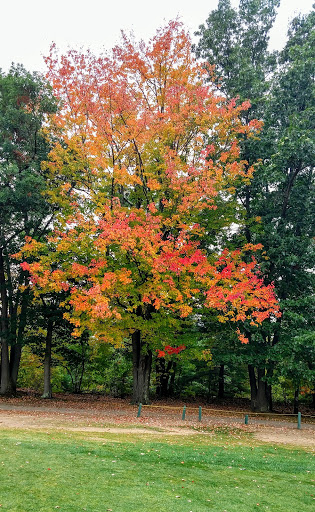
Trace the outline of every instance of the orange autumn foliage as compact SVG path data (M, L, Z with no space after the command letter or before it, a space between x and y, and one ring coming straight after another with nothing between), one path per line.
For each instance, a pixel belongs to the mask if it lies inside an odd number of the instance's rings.
M50 192L54 199L67 206L65 218L61 217L47 243L33 250L39 255L37 263L23 264L31 273L35 288L55 291L68 290L70 308L66 314L75 327L75 335L87 326L98 338L119 343L129 333L138 328L150 340L159 335L159 322L189 316L198 303L217 310L221 321L242 322L248 318L255 326L271 315L280 314L272 285L265 286L257 272L258 266L254 257L246 264L241 255L260 248L254 246L215 257L199 247L205 229L200 223L200 213L208 209L215 210L217 198L230 197L238 180L249 182L254 169L239 159L238 135L242 133L253 134L260 123L242 124L240 113L250 105L225 100L206 79L209 70L193 60L190 39L179 22L171 22L147 44L135 42L124 34L122 45L114 48L112 54L99 57L71 50L60 58L53 47L46 61L49 68L48 77L63 106L54 118L54 134L61 139L55 146L46 165L53 181L65 176L58 191ZM246 341L239 331L240 341Z

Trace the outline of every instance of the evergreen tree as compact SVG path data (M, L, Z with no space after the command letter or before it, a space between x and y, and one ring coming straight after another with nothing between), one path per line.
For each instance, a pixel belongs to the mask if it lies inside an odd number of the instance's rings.
M41 161L47 157L49 149L43 128L47 114L52 113L56 107L56 103L45 81L38 75L29 73L20 65L11 68L8 74L0 73L0 292L1 324L0 328L1 346L1 394L9 394L15 391L24 333L27 317L27 310L30 298L28 286L28 275L11 256L18 251L25 242L25 237L29 236L38 239L43 235L49 225L53 211L42 193L46 187L45 175L41 169Z
M268 258L264 264L265 281L275 283L283 314L277 321L266 321L259 331L243 326L251 342L242 352L248 363L251 388L252 408L256 410L267 410L272 406L270 385L276 369L276 360L283 367L285 353L292 363L295 343L312 339L312 298L314 279L312 268L314 227L314 192L313 185L314 139L314 59L311 54L314 43L314 13L293 20L289 32L288 42L278 57L268 51L268 33L274 21L279 1L242 0L238 11L232 9L229 1L221 0L216 10L208 17L207 26L201 26L198 34L201 38L196 48L197 55L207 59L216 66L217 81L227 96L250 100L252 105L248 115L252 118L264 119L264 127L258 140L243 139L242 146L243 157L251 164L261 161L250 185L237 188L236 197L245 209L244 226L234 238L239 244L239 236L243 236L247 242L262 243ZM293 359L298 368L301 350L296 350L297 359Z

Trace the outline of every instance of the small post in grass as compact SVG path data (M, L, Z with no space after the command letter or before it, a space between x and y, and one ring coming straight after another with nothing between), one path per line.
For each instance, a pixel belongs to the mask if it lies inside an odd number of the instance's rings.
M140 402L138 410L137 417L140 417L141 413L142 405Z
M249 417L248 415L245 415L245 425L248 425Z
M199 419L200 423L202 419L202 408L203 407L199 406Z
M297 428L300 429L301 429L301 412L298 412L298 419Z
M186 407L184 404L182 416L182 420L185 420L186 408Z

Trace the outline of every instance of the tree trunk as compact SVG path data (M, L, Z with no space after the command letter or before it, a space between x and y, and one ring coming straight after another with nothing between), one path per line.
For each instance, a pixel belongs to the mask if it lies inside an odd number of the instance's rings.
M298 387L295 391L294 396L294 409L293 413L296 414L298 414L299 410L299 389Z
M264 380L265 374L265 369L259 369L258 367L258 385L257 389L256 406L256 411L259 412L268 412L269 410L269 402L268 398L267 387L268 387L266 381Z
M165 398L171 395L171 389L174 384L175 371L174 367L175 363L168 361L167 366L164 358L158 358L156 367L157 381L156 394L161 398Z
M8 316L8 300L7 293L5 276L4 261L2 249L0 249L0 290L1 312L1 326L0 330L1 338L1 378L0 395L12 395L13 393L10 376L9 351L8 337L9 333Z
M208 388L207 399L207 403L209 403L211 398L211 392L212 376L212 369L209 370L208 379Z
M172 363L172 368L171 370L169 383L168 396L170 397L174 395L174 386L175 382L176 368L177 364L174 360Z
M272 389L272 385L268 383L266 385L266 392L268 400L269 407L269 411L273 411L273 402ZM267 376L269 382L273 381L272 380L273 375L274 371L274 362L269 360L269 367L266 372L266 376ZM274 338L275 343L277 342L276 339L275 335Z
M255 370L252 365L248 365L249 374L251 389L251 410L255 412L268 412L269 410L268 388L267 384L265 380L265 369L257 368L257 380L256 377Z
M82 350L81 355L81 370L80 370L78 379L76 380L75 387L75 393L81 393L81 390L84 373L85 372L86 356L87 345L89 338L89 333L88 331L84 331L81 336L80 341Z
M267 394L269 406L269 411L273 411L273 400L272 391L272 387L269 383L267 386Z
M267 384L264 379L265 375L265 369L257 368L257 392L256 397L251 402L251 407L252 411L257 412L269 412L269 403L267 389Z
M156 384L157 382L156 389L156 394L158 397L162 397L163 395L164 388L165 386L163 381L165 380L165 359L163 358L157 358L156 367Z
M48 399L52 398L51 379L51 352L52 342L53 326L53 322L50 318L48 321L46 339L45 353L44 364L44 389L42 397Z
M220 365L219 374L218 393L218 398L222 399L224 398L225 390L225 384L224 377L225 365L223 364Z
M6 340L2 339L1 356L1 383L0 394L3 395L9 396L13 395L12 382L11 384L10 374L9 353L9 349L8 344Z
M29 288L22 293L20 305L20 310L18 326L18 330L16 339L16 343L11 345L10 358L10 375L12 388L14 393L16 393L16 389L21 357L24 333L26 325L27 317L27 311L30 299L30 295ZM17 327L17 318L14 323ZM17 315L17 311L15 311L15 315Z
M249 376L251 395L251 406L253 406L253 404L256 400L257 396L257 384L255 372L255 369L253 365L249 364L248 367Z
M82 385L83 377L85 369L85 362L84 357L81 362L81 370L77 379L76 380L75 385L75 389L74 393L79 394L81 393L81 389Z
M132 336L133 370L133 393L132 402L135 403L149 404L149 393L150 379L152 360L152 352L148 349L145 353L143 350L143 346L141 342L141 334L139 330L135 330Z
M16 392L18 373L20 364L22 349L22 345L18 344L14 344L16 345L11 346L10 357L10 372L11 386L13 394L17 393Z

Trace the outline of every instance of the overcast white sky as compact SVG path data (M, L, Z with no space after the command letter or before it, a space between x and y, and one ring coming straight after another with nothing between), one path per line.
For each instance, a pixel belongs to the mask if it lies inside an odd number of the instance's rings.
M103 48L110 48L118 42L121 28L126 31L133 30L137 39L151 37L157 28L178 15L192 34L206 19L208 15L217 5L217 0L144 0L50 0L0 0L1 25L0 34L0 67L6 72L12 62L21 63L30 71L36 70L43 71L45 67L42 56L47 55L50 44L54 41L63 52L69 47L87 46L98 52ZM314 0L282 0L277 21L272 33L271 44L273 48L280 48L284 45L288 21L299 12L305 13L310 11ZM231 0L234 6L238 4L238 0Z

